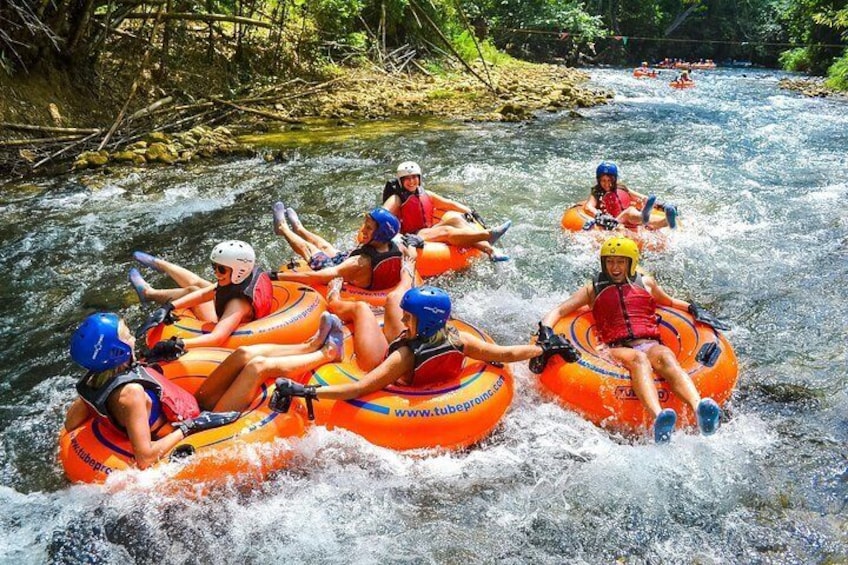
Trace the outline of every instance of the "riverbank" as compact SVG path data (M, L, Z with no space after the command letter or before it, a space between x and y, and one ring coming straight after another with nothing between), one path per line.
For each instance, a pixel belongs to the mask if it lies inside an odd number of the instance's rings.
M308 130L311 119L343 127L366 121L413 117L431 117L465 121L521 121L533 119L536 113L570 111L605 103L613 93L586 88L588 73L567 67L510 60L495 67L472 66L478 77L458 69L391 74L374 69L331 67L319 79L296 79L270 85L230 99L218 96L184 101L175 94L151 91L157 95L139 99L122 123L123 133L111 136L109 145L98 147L123 105L119 98L92 97L60 80L52 92L47 82L35 81L5 87L7 96L0 97L0 122L4 123L0 145L4 169L22 175L37 172L45 164L53 165L51 171L76 170L120 165L143 166L149 163L173 164L203 158L252 153L254 148L238 141L238 134ZM32 125L31 131L9 126Z
M839 91L828 87L825 83L826 79L822 77L812 78L792 79L786 78L780 80L780 87L786 90L790 90L798 92L808 97L831 97L848 100L848 92Z

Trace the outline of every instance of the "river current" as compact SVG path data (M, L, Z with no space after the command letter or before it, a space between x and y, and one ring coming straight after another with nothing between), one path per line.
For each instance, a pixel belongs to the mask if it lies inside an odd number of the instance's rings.
M283 147L278 161L253 159L124 173L93 181L79 174L0 188L0 563L256 563L279 562L340 563L525 563L835 563L848 561L848 379L848 213L848 107L844 102L806 98L778 88L779 73L753 70L696 73L697 88L676 92L663 80L635 80L626 70L591 70L593 84L617 91L612 105L580 111L583 118L545 113L532 123L365 126L319 143ZM525 365L515 365L516 396L500 427L481 444L459 453L398 453L373 446L351 433L315 428L294 445L293 464L257 488L224 488L196 498L167 492L159 470L123 473L104 487L68 485L56 460L58 431L80 373L66 354L70 334L84 316L97 308L121 311L135 325L145 316L126 279L134 249L146 250L208 275L210 248L223 239L249 240L266 266L282 263L292 252L271 230L270 206L278 199L297 209L306 225L349 247L363 211L376 204L383 184L399 160L420 161L430 189L473 205L489 222L514 221L502 244L510 263L478 263L467 272L435 280L453 293L455 315L485 329L500 343L525 343L542 315L588 279L598 266L597 245L584 236L563 235L558 224L565 207L586 197L599 160L616 160L624 183L679 205L682 224L663 252L646 252L642 263L672 295L705 305L733 326L727 334L740 360L740 381L716 436L677 432L670 446L619 436L596 427L542 393ZM147 271L153 284L166 283Z

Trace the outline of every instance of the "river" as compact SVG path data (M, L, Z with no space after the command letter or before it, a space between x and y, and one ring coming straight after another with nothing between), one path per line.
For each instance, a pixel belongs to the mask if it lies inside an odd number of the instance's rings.
M581 110L582 118L545 113L532 123L365 126L298 147L284 145L278 161L256 159L119 173L102 179L78 174L0 187L0 376L0 561L6 563L268 563L528 562L547 563L835 563L848 561L848 378L848 291L848 180L848 107L844 102L806 98L778 88L779 73L748 69L695 73L697 88L676 92L663 80L635 80L626 69L591 70L593 84L617 91L613 105ZM515 224L502 241L510 263L478 263L468 272L435 281L451 290L457 316L484 328L500 343L525 343L541 316L590 277L598 265L596 243L560 232L559 219L566 206L586 196L599 160L615 160L625 184L679 205L682 224L663 253L645 253L643 263L673 295L706 305L733 326L727 334L740 360L740 382L716 436L677 433L668 447L616 435L595 427L542 393L526 366L515 365L516 397L501 426L485 442L464 452L402 454L378 448L347 432L314 429L296 444L293 464L256 489L232 487L199 498L170 493L157 480L158 470L126 473L109 488L68 485L55 458L57 434L80 372L66 354L74 326L94 309L117 309L137 324L145 316L126 280L134 249L146 250L208 274L208 253L217 241L235 238L252 242L265 266L278 264L292 254L271 229L270 206L278 199L297 209L305 223L338 243L351 245L362 211L374 205L395 164L406 158L421 162L429 188L471 204L493 223L510 217Z

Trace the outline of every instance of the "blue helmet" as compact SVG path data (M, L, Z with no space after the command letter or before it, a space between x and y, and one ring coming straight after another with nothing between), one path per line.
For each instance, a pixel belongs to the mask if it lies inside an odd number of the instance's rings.
M70 354L74 361L88 370L98 372L116 368L128 362L132 359L133 352L131 346L119 339L119 317L113 313L97 313L91 315L80 325L71 338Z
M431 337L443 328L449 319L451 311L451 301L449 296L444 290L431 286L414 287L405 293L400 304L401 309L415 316L417 320L416 334L426 339Z
M400 222L393 214L383 207L376 207L367 214L378 225L372 236L372 241L387 243L400 232Z
M602 175L612 175L617 181L618 175L618 168L616 164L612 162L604 161L597 166L596 171L596 179L599 180Z

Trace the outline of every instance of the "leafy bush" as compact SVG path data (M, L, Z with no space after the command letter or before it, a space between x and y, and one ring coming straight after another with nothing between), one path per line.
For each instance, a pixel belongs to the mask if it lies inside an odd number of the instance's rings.
M785 51L779 57L780 65L786 70L800 72L808 72L811 66L810 54L806 48L797 48Z
M512 57L498 50L490 40L478 41L476 47L473 36L466 30L453 38L452 43L459 54L467 61L471 62L479 59L481 51L485 61L489 64L496 65L500 65L512 60ZM477 46L480 48L479 53Z
M828 78L825 84L829 87L837 90L848 91L848 49L846 49L842 56L831 65L828 70Z

